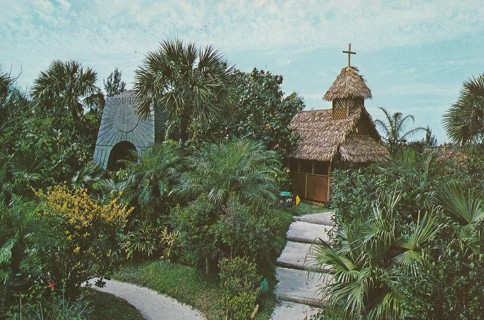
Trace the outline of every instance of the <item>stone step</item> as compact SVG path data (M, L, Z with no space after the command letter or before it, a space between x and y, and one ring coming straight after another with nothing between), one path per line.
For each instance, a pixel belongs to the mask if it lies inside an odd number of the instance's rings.
M334 217L334 212L328 211L329 212L316 213L295 217L296 222L297 221L301 221L316 224L318 224L330 226L334 226L333 215Z
M324 241L329 241L328 237L327 232L332 229L332 226L328 226L319 224L315 224L302 221L294 221L290 226L288 231L286 235L287 240L292 241L299 242L312 243L317 242L320 238Z
M288 241L281 254L276 261L278 266L303 270L307 269L311 264L312 260L310 254L311 244L307 243Z
M275 293L279 300L305 304L311 306L319 307L324 305L326 301L319 293L321 286L325 285L331 280L331 276L328 274L318 273L280 267L276 267L276 278L278 282L275 288Z
M291 302L287 301L281 301L275 308L270 320L302 320L307 319L311 316L316 314L321 311L321 309L298 303Z
M307 243L300 242L288 241L286 245L281 254L276 261L277 265L281 267L310 271L318 271L325 270L329 269L329 266L319 267L315 267L315 261L311 254L311 244Z

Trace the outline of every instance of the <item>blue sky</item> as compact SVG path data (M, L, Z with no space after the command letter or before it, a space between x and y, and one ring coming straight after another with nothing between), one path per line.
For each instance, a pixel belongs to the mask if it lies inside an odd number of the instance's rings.
M383 107L392 112L415 115L415 125L424 126L429 125L441 144L447 140L442 124L442 115L457 99L463 82L484 72L484 6L481 0L457 0L347 1L339 0L317 1L290 0L286 1L203 1L181 0L174 1L96 0L3 0L0 15L0 64L2 70L16 75L21 73L17 83L21 88L29 88L40 72L46 69L53 60L76 60L98 72L99 87L115 67L121 68L129 89L134 79L134 70L142 63L146 53L157 49L162 40L176 38L202 46L212 45L240 70L249 71L255 67L284 76L283 88L287 95L294 91L304 98L307 109L330 108L330 103L321 100L323 95L348 61L343 52L351 41L356 56L352 56L352 64L359 68L373 94L373 99L367 101L365 105L374 118L382 118L382 113L376 108Z

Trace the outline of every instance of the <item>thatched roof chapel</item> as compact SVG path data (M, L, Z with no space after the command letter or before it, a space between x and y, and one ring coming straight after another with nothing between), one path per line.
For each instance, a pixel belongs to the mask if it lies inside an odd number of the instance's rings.
M371 92L356 67L348 66L343 69L324 96L324 100L333 101L332 109L322 110L302 111L293 118L290 124L290 128L301 136L296 150L290 156L290 158L304 160L327 161L340 160L359 163L382 161L388 158L388 151L380 144L381 138L369 114L364 107L364 99L371 98Z

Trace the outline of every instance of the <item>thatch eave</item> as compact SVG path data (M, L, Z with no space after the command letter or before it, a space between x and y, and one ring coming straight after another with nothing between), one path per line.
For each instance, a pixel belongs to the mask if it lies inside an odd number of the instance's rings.
M382 145L369 136L351 133L347 138L343 144L339 147L339 153L341 160L349 162L357 163L380 162L385 161L389 159L389 154L387 149Z
M332 161L338 153L338 148L345 141L346 137L350 132L354 131L355 127L363 113L362 109L358 109L353 111L347 119L337 120L333 120L332 114L332 110L323 110L301 111L293 118L289 126L291 130L295 131L301 137L297 147L289 156L290 158L303 160L328 161Z

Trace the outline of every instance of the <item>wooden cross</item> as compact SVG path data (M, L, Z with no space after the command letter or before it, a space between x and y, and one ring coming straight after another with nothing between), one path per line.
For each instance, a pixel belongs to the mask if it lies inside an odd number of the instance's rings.
M348 51L342 51L343 53L347 53L348 55L348 67L352 66L351 65L350 62L350 58L351 54L355 54L356 56L356 52L352 52L351 49L351 43L349 43L349 47Z

